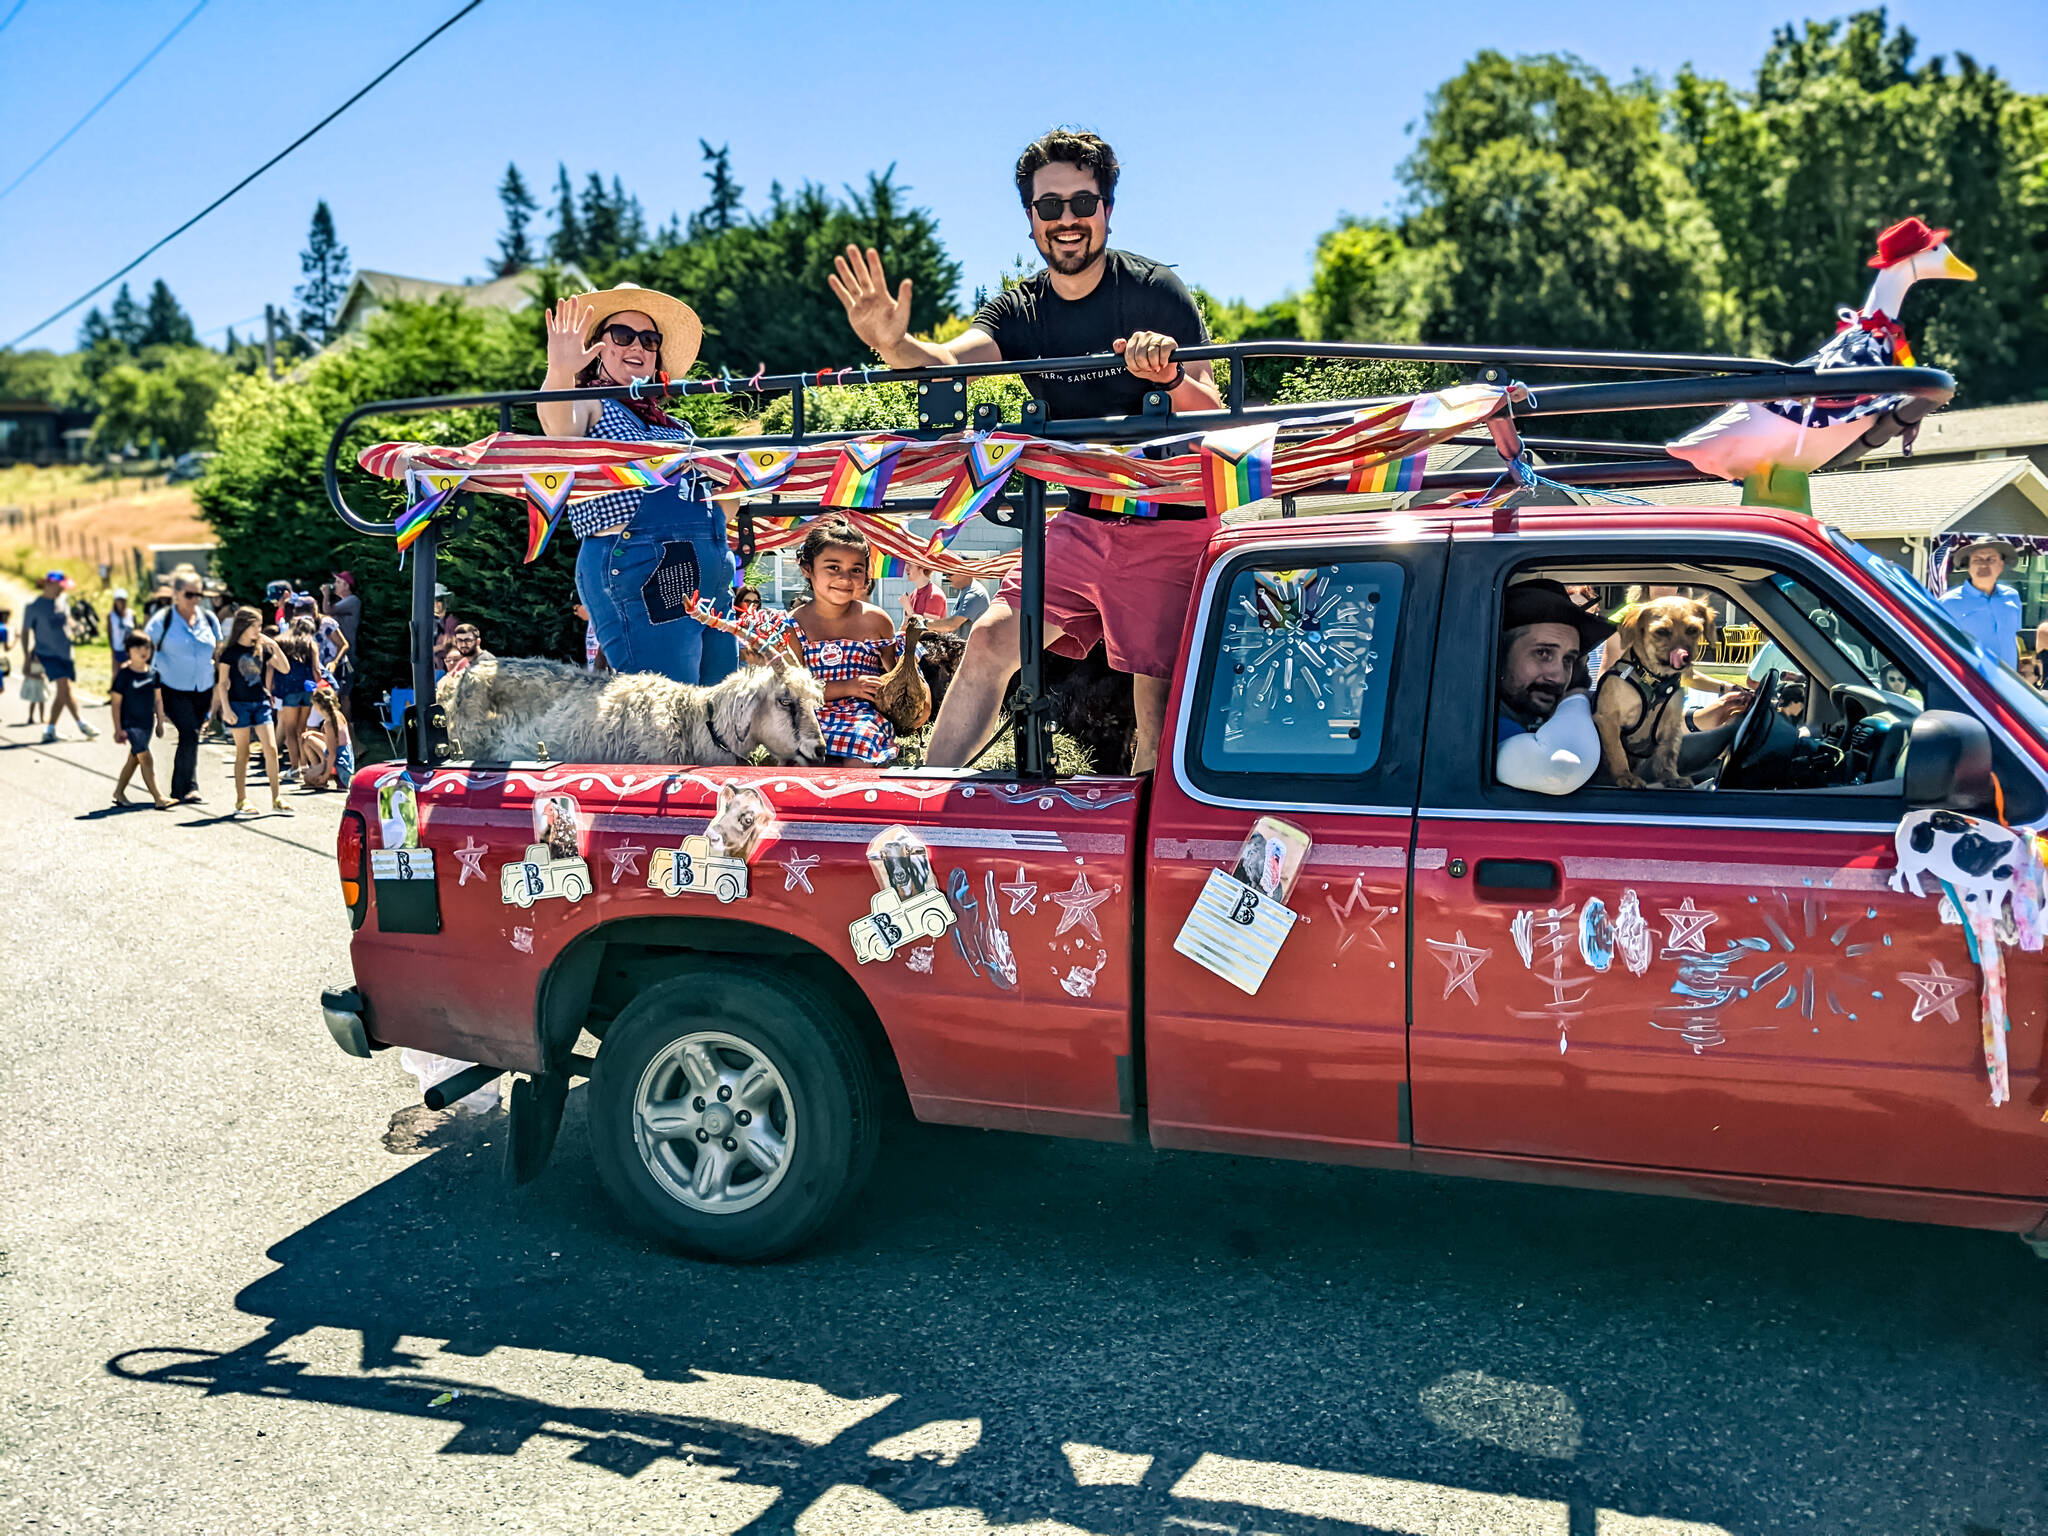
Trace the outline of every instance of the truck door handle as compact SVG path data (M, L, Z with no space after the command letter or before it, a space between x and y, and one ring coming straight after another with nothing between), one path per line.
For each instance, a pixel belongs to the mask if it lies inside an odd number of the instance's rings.
M1480 895L1495 894L1507 899L1519 899L1537 895L1556 894L1561 888L1561 870L1554 861L1496 858L1478 860L1474 887Z

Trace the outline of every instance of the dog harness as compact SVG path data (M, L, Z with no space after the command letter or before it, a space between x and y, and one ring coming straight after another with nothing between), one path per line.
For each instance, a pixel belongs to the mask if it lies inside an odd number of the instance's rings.
M1683 694L1683 671L1660 676L1647 670L1633 659L1623 659L1601 676L1598 689L1604 690L1610 680L1621 680L1636 692L1641 708L1638 723L1622 732L1622 744L1631 769L1648 758L1654 750L1663 713Z

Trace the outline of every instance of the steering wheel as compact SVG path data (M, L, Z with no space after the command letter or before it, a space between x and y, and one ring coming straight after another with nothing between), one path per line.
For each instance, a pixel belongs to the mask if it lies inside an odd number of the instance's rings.
M1781 673L1775 668L1768 671L1755 688L1750 702L1730 739L1716 782L1720 788L1747 788L1743 782L1768 754L1774 724L1778 723L1777 702Z

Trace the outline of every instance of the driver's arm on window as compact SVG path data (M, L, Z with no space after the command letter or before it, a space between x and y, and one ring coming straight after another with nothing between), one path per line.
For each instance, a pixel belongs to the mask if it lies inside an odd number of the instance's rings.
M1589 694L1582 691L1567 694L1549 720L1536 731L1515 734L1498 747L1495 778L1510 787L1552 795L1566 795L1583 786L1598 767L1601 757L1601 740L1593 718Z

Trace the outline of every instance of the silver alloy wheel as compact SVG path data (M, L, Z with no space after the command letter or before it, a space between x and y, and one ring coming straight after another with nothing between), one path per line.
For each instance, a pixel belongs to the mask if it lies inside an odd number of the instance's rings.
M642 1072L634 1097L635 1142L645 1166L667 1193L690 1208L713 1214L732 1214L751 1208L771 1194L783 1178L796 1147L797 1125L792 1097L779 1069L754 1045L719 1031L699 1031L674 1039Z

